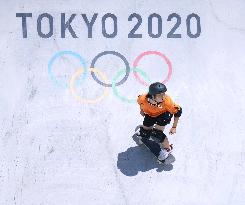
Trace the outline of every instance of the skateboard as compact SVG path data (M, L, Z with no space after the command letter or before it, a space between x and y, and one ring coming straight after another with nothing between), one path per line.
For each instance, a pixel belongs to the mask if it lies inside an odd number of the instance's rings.
M161 163L165 163L165 160L160 160L158 159L161 149L160 145L156 142L152 140L144 138L140 139L140 141L144 144L146 148L150 150L150 151L156 158L158 163L163 164Z
M143 144L156 158L158 163L161 164L170 164L174 162L175 160L174 156L171 154L164 160L162 160L158 159L160 153L162 149L160 143L153 138L146 139L148 138L142 138L142 137L138 135L140 134L136 132L137 140L138 138L138 142L139 143L135 142L139 145ZM136 127L135 131L139 130Z

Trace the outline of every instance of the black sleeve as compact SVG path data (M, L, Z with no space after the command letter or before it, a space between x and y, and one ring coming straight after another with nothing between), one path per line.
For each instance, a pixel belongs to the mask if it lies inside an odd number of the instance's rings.
M180 117L182 113L182 108L180 108L182 107L178 108L178 113L177 111L174 115L174 117Z

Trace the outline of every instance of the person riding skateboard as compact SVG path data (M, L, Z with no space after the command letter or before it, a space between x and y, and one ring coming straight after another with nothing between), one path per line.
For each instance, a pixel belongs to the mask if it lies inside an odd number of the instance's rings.
M170 144L167 137L164 133L165 126L170 123L173 116L174 116L174 121L172 126L168 134L175 134L180 115L182 114L182 108L172 100L170 96L166 94L167 89L165 85L159 82L155 82L150 85L148 93L143 94L138 96L137 102L140 106L140 113L144 118L143 125L140 129L139 133L140 137L149 139L151 135L152 136L156 137L160 142L163 148L159 156L162 160L166 159L171 152L173 148L172 144Z

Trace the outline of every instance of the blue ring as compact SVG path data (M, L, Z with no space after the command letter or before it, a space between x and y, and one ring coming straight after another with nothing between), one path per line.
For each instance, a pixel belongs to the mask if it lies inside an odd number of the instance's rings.
M52 81L57 85L63 88L67 88L69 87L68 83L63 82L59 82L55 77L52 72L52 66L55 60L59 57L66 54L74 56L76 58L78 58L84 69L84 71L83 76L79 79L79 83L81 83L87 76L87 67L86 62L78 53L71 51L61 51L59 52L58 52L53 56L52 57L49 61L48 66L48 72Z

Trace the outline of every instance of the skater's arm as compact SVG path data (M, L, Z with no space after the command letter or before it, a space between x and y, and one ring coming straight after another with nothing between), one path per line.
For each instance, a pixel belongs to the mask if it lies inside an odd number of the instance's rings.
M170 128L169 134L175 134L176 132L176 128L178 123L179 117L174 117L174 122L171 129Z
M174 117L174 122L172 126L172 128L176 128L178 123L179 117Z
M180 107L179 106L178 110L174 115L174 122L171 129L170 130L169 134L173 134L176 133L177 123L178 125L179 117L181 116L182 112L182 108Z
M174 114L174 122L172 128L176 128L178 123L179 117L181 116L182 112L182 108L180 107L178 107L178 111Z

